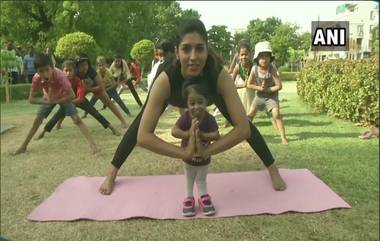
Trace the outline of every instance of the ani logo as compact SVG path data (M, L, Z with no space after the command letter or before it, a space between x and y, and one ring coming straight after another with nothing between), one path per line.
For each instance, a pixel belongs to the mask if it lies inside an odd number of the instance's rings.
M311 38L312 44L312 51L349 51L349 21L337 21L339 22L331 21L313 21L312 24Z

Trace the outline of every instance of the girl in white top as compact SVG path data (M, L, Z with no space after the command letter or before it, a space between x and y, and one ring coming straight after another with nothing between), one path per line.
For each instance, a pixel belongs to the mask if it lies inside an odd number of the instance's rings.
M250 60L251 56L249 44L241 43L238 49L239 59L239 63L235 67L232 74L232 79L235 80L235 85L240 98L242 102L244 108L247 114L249 113L255 94L255 90L253 89L247 88L247 81L253 64Z

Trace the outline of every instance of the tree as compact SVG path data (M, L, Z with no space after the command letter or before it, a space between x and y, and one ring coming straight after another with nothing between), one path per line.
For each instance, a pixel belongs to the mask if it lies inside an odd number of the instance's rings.
M93 36L101 51L107 58L117 52L127 56L134 44L141 39L157 40L163 38L172 38L176 32L177 26L184 20L188 18L198 18L201 16L194 10L182 10L177 2L173 1L153 1L148 3L143 1L79 1L75 0L69 1L52 1L37 0L33 1L3 1L1 4L1 24L0 29L1 39L13 39L17 44L26 45L35 45L38 52L48 46L55 48L58 40L63 36L70 33L80 31Z
M144 69L145 68L149 66L154 56L154 43L150 40L144 39L134 44L130 54L132 58L138 61L141 66L141 70L142 74L140 75L143 75Z
M59 15L57 19L61 22L64 23L66 23L65 29L70 32L75 32L76 30L76 20L77 20L80 13L79 10L80 10L78 1L63 1L62 6L63 4L63 10L61 15Z
M97 46L95 41L93 37L85 33L81 32L74 32L64 36L58 40L57 47L55 53L56 56L61 59L73 59L81 53L85 53L89 56L91 60L95 60L97 53Z
M231 34L228 30L227 32L227 26L223 25L214 25L207 31L208 33L208 37L210 46L214 48L223 58L225 60L229 60L230 51L233 47L233 42Z
M302 34L301 34L299 38L300 38L300 49L305 50L303 51L308 52L310 50L311 46L311 33L307 32L306 32Z
M153 12L153 17L152 21L153 25L153 33L156 35L151 37L156 41L163 38L170 39L175 39L178 26L184 21L188 19L195 18L200 19L200 14L195 10L191 9L182 11L178 2L169 2L169 4L164 3L157 7Z
M275 36L277 28L282 24L281 20L275 17L270 17L263 21L259 19L255 19L250 21L249 25L247 27L247 32L250 37L252 45L253 44L254 45L262 41L269 41Z
M289 61L291 69L291 72L293 72L293 68L294 64L297 64L297 70L299 70L299 65L300 63L303 59L305 55L305 51L302 49L296 49L298 50L291 48L293 47L289 47L288 49Z
M235 32L234 37L233 35L233 40L234 48L236 49L238 47L239 43L242 39L246 39L250 41L250 36L247 31L242 31L244 32Z
M54 35L55 30L60 29L55 24L55 19L59 12L62 12L63 7L61 2L36 0L37 1L3 1L1 4L1 21L0 31L6 38L15 40L20 43L25 44L31 44L39 46L42 45L41 42L48 40Z
M276 63L279 67L280 66L284 65L288 60L289 59L289 55L288 51L289 47L296 49L300 46L300 40L296 32L298 28L297 26L290 24L282 24L276 28L276 32L275 34L270 41L271 41L273 52L276 58Z

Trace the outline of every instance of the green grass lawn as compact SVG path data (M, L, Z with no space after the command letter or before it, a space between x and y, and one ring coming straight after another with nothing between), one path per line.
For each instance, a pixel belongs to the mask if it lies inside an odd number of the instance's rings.
M333 210L312 214L289 213L278 215L265 215L225 218L210 220L160 220L138 219L110 222L79 221L73 222L31 222L26 219L29 213L49 196L59 184L69 177L84 175L93 176L104 176L108 170L115 150L121 138L112 135L109 130L105 130L90 116L84 120L102 150L98 155L90 155L89 147L69 118L63 122L63 129L47 134L43 140L38 141L32 140L27 153L17 156L10 155L22 142L31 126L37 107L24 101L1 105L1 122L17 126L1 136L1 235L12 240L96 240L157 240L166 241L170 240L243 241L267 240L272 241L364 241L379 240L379 168L378 139L363 141L356 137L367 128L357 127L352 123L332 118L315 112L300 101L297 95L295 82L285 82L284 87L280 94L281 105L286 131L290 142L288 146L281 145L279 136L265 113L260 113L254 121L266 140L280 168L306 168L310 170L328 185L353 207L350 209ZM182 174L181 162L170 158L157 155L137 146L120 171L120 175L147 175ZM256 170L263 169L263 165L246 143L242 143L228 151L213 157L210 172L223 172ZM177 111L173 111L163 116L156 131L159 136L174 143L180 143L170 136L170 129L179 115ZM138 107L129 93L125 92L122 97L135 115L138 111ZM108 109L101 112L116 126L120 129L120 124ZM218 118L222 133L226 133L230 128L223 128L224 118ZM99 101L96 108L102 107ZM79 110L81 116L83 111Z

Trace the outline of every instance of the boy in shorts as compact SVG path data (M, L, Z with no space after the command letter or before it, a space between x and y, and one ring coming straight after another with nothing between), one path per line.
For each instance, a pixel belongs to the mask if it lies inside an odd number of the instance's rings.
M72 101L76 97L71 87L70 82L65 74L58 68L54 68L51 59L48 55L42 53L35 56L34 64L37 72L34 76L33 75L31 88L29 96L29 102L32 104L38 104L40 105L35 119L33 125L24 141L15 153L15 155L26 152L27 146L34 135L45 118L47 118L50 113L57 104L61 106L65 111L66 116L70 116L73 120L74 124L78 126L81 132L89 143L93 153L99 152L99 150L91 136L88 129L79 117L76 109ZM36 94L39 89L43 89L43 97L41 98L36 97Z

